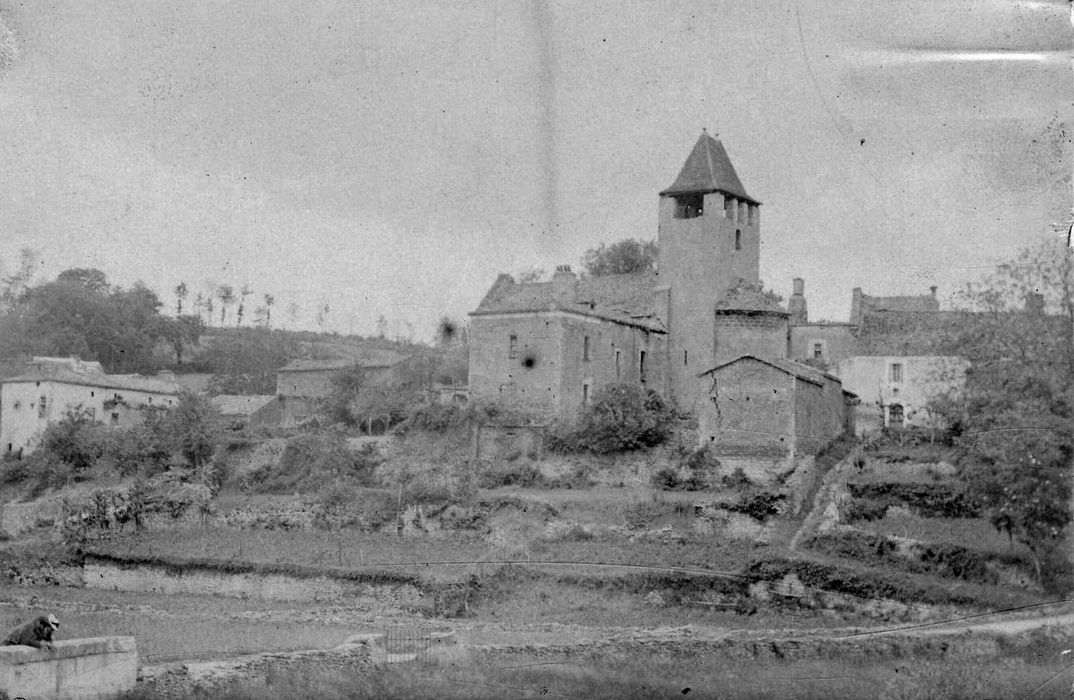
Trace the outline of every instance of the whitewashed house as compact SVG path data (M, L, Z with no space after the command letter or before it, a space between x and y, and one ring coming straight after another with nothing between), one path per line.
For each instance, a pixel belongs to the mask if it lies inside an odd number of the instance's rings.
M174 380L166 378L150 378L139 375L108 375L98 362L87 362L72 358L33 357L25 373L0 381L0 453L29 452L34 449L36 441L46 426L61 419L69 410L81 407L103 424L122 427L136 424L142 420L141 409L147 406L171 406L176 403L180 388Z

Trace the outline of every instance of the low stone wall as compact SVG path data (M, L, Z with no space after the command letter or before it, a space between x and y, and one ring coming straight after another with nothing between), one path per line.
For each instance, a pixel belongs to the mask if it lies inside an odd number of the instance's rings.
M178 594L214 595L282 601L329 601L344 598L366 598L372 603L397 607L418 605L423 599L422 591L409 584L374 584L327 577L310 578L280 574L230 573L194 568L175 572L162 566L139 565L127 567L111 563L92 561L86 561L83 571L83 582L86 587L108 590Z
M271 675L303 677L313 672L351 672L373 666L373 650L369 638L358 636L333 649L261 654L240 657L218 662L201 662L142 668L137 687L152 698L182 698L196 692L208 697L232 685L255 686L266 681Z
M137 679L138 661L134 637L102 637L57 641L53 652L25 646L0 646L0 689L10 698L74 700L84 698L105 698L114 697L133 688Z
M678 659L691 658L720 658L732 661L759 660L787 661L821 659L888 659L911 658L945 659L996 658L1003 652L1002 635L961 633L913 637L890 634L885 635L790 639L783 638L663 639L620 639L598 640L566 645L544 644L481 646L467 647L469 657L473 662L500 663L509 659L513 662L533 659L545 663L566 662L583 663L588 659L605 662L611 659L665 657Z

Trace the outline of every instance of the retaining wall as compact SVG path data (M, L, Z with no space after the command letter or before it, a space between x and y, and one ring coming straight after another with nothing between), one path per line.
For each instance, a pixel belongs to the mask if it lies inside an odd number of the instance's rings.
M83 582L86 587L108 590L176 594L214 595L282 601L329 601L344 598L368 598L369 602L399 606L411 606L419 604L423 599L422 592L410 584L375 584L325 577L309 578L279 574L231 573L194 569L175 571L161 566L141 565L126 567L110 563L87 561L83 569Z
M114 697L133 688L137 679L138 661L134 637L102 637L56 641L54 652L25 646L0 646L0 689L10 698L61 700Z

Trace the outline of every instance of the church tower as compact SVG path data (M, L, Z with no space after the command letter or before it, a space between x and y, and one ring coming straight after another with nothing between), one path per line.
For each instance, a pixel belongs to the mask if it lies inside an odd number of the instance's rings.
M724 293L742 280L754 284L759 284L760 202L747 195L721 142L703 131L673 184L659 194L659 274L661 290L667 295L666 322L668 333L668 375L670 395L682 409L692 410L697 393L697 375L712 368L715 358L715 305Z

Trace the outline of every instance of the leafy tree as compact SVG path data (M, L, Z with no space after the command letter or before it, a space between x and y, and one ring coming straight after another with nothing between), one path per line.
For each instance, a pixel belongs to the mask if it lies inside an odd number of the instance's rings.
M658 249L655 241L638 241L634 239L626 239L609 245L602 244L597 248L587 250L580 262L588 275L595 276L656 271Z
M1045 243L1023 250L1012 262L1002 265L982 282L968 287L960 299L966 311L949 330L952 347L973 362L963 392L953 399L937 403L960 433L958 440L971 457L960 475L967 493L979 501L991 524L1031 550L1038 579L1047 583L1043 565L1054 560L1061 547L1062 531L1070 521L1071 467L1074 444L1074 251L1063 245Z
M573 430L556 440L563 449L587 451L601 454L628 451L657 445L667 440L670 435L674 413L672 407L656 393L633 384L610 384L599 390L590 404L582 412Z
M222 420L219 412L205 397L184 390L179 396L177 403L163 418L162 427L170 438L172 450L184 458L194 469L201 469L207 464L220 440Z
M73 269L61 273L55 281L28 288L19 296L14 305L0 320L4 332L0 334L0 353L7 356L40 354L49 355L69 355L99 360L109 372L151 371L157 365L152 353L158 340L166 335L166 325L160 315L161 302L154 292L139 282L128 290L111 285L99 270Z

